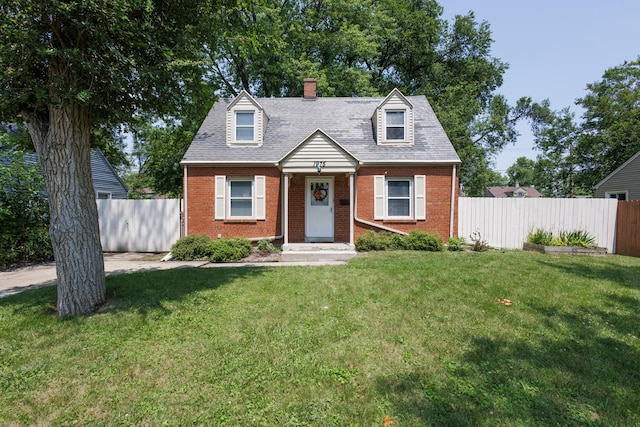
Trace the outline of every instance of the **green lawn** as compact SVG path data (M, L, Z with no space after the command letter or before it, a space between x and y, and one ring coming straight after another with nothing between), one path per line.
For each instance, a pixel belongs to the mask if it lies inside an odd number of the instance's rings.
M100 312L88 317L60 320L54 314L56 288L44 288L0 299L0 425L78 425L382 426L386 415L394 420L393 426L508 426L587 425L620 426L640 425L640 259L615 256L597 258L542 255L515 251L478 253L376 253L360 256L347 265L324 267L184 269L107 277L108 305ZM505 297L514 303L509 307L496 301Z

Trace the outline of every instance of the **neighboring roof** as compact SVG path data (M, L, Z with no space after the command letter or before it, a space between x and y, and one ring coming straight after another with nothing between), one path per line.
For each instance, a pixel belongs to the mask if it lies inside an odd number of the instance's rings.
M539 191L532 187L515 186L513 187L503 187L496 186L492 187L488 187L484 197L507 198L514 197L514 193L519 189L523 190L525 193L524 197L532 198L536 198L543 197Z
M100 149L95 148L91 150L91 162L92 178L95 191L100 192L110 192L113 198L127 198L128 190L126 186L113 167L108 161ZM25 162L32 163L38 163L37 153L25 153L23 158ZM8 161L0 155L0 160L3 164Z
M627 166L640 156L640 151L639 151L619 167L601 181L593 187L593 189L597 189L620 172L620 171L624 170Z
M461 163L459 158L425 96L410 96L406 98L414 108L415 120L415 141L414 145L394 146L377 146L371 118L376 109L386 98L382 97L364 98L328 98L319 97L313 100L306 100L302 98L257 98L256 102L262 107L269 118L264 134L262 147L231 147L226 145L226 111L233 99L222 99L215 103L182 160L182 164L217 163L246 163L275 164L279 162L299 144L315 131L321 130L362 163L403 162L444 164Z

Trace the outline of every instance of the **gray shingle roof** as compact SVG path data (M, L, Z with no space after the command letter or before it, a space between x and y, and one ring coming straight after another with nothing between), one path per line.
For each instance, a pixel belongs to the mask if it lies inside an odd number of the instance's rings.
M373 162L459 163L459 158L427 100L424 96L407 96L414 108L415 125L414 146L378 146L375 140L372 119L376 109L384 99L383 97L367 98L318 98L314 100L305 100L301 98L255 98L269 117L262 147L227 147L226 142L226 110L232 99L222 99L215 103L182 160L183 163L240 162L277 163L296 146L318 129L322 130L363 163Z

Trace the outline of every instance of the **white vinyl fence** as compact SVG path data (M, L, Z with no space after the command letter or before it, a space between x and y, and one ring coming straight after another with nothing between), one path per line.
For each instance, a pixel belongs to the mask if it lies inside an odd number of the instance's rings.
M508 249L521 249L529 232L538 228L556 233L563 231L584 230L594 236L599 247L606 247L609 253L615 253L616 216L618 203L616 199L566 199L544 198L475 198L459 197L458 235L470 241L469 236L477 230L490 246Z
M148 200L108 199L110 200L96 200L98 209L102 249L106 252L160 252L169 251L172 244L180 238L181 222L180 216L181 208L180 199Z

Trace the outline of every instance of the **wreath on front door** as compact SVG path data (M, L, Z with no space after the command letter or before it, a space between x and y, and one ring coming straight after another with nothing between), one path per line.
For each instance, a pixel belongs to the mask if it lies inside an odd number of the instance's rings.
M326 198L328 194L328 188L324 188L326 187L320 185L320 183L315 183L315 188L313 192L313 195L316 201L324 201Z

